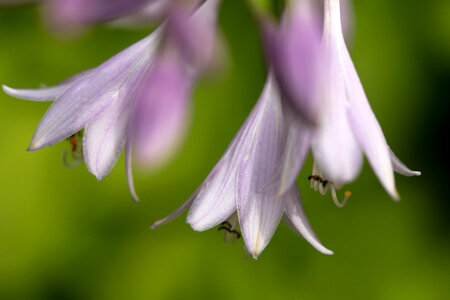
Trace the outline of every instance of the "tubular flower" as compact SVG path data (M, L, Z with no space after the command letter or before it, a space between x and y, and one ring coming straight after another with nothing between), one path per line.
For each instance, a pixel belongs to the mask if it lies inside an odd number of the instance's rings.
M323 64L317 64L321 70L315 70L319 77L315 77L319 82L314 85L317 89L312 92L308 90L302 94L303 98L294 100L309 103L314 103L314 107L320 107L316 124L307 123L307 118L292 116L289 120L289 135L284 156L280 194L286 193L293 184L307 154L311 146L315 166L310 177L312 187L324 194L329 188L333 194L333 198L337 204L336 190L346 183L353 181L359 173L362 165L362 153L365 154L371 166L382 185L393 199L398 200L399 196L396 190L393 171L409 176L418 176L420 172L411 171L397 159L388 146L380 126L370 106L346 46L341 27L339 0L325 0L324 32L322 38L322 58ZM350 192L345 192L346 199L350 196Z
M161 18L168 13L172 0L43 0L45 17L53 28L64 33L78 31L84 27L100 23L121 20L125 18L128 23L132 23L136 16L145 15L147 23Z
M172 214L164 219L153 224L152 228L158 226L174 218L191 206L186 220L195 231L203 231L222 224L219 229L223 229L230 233L236 232L240 237L240 229L248 252L256 259L267 245L272 237L283 215L288 223L320 252L327 254L333 254L330 250L326 249L319 241L312 230L304 213L297 187L293 185L285 195L277 198L278 182L274 178L282 156L285 140L285 132L283 114L279 94L274 80L270 74L262 94L254 108L220 160L191 198L181 207ZM235 212L237 212L237 223Z
M183 54L183 45L170 21L142 40L124 50L98 67L78 74L56 86L44 89L13 89L3 85L4 91L11 96L32 101L54 101L40 122L27 151L34 151L56 143L67 138L84 129L83 144L84 159L88 170L100 180L111 171L125 145L130 151L132 140L136 142L139 158L144 157L155 162L177 145L180 137L178 133L185 125L187 104L191 88L200 68ZM183 24L187 27L203 22L205 16L216 15L219 1L211 0L200 7L198 11ZM137 200L133 187L130 169L131 152L127 151L127 165L130 187L133 197ZM215 24L210 24L207 29L215 31ZM201 42L208 43L214 41L205 39ZM214 17L209 17L210 22L214 23ZM165 139L160 139L162 132Z

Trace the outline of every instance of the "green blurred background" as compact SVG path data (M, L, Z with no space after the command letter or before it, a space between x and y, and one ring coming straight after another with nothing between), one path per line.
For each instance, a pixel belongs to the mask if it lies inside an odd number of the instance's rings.
M31 154L25 151L37 124L49 105L16 100L0 92L0 188L0 299L326 299L450 299L450 227L447 171L449 164L448 87L450 80L450 1L359 1L355 3L355 29L351 45L351 53L373 108L392 148L410 167L424 172L419 178L396 177L402 201L398 203L393 202L384 191L366 163L358 180L349 187L354 194L344 209L335 208L329 195L323 197L309 189L307 179L312 166L309 160L298 180L307 214L316 232L325 245L336 252L333 257L320 254L282 223L272 241L257 261L245 258L242 239L233 244L223 243L223 234L214 229L201 233L190 230L183 217L155 230L148 229L151 223L167 214L184 202L203 180L220 157L258 98L265 80L265 67L257 31L246 3L236 0L224 0L220 14L220 26L228 46L228 64L221 76L202 81L194 91L191 130L182 148L169 164L152 174L136 172L136 185L142 201L137 204L132 201L126 185L123 156L109 176L99 183L82 165L72 170L61 164L61 152L70 148L66 141ZM0 8L0 83L16 87L37 87L41 84L54 84L80 71L95 66L148 33L144 30L132 31L102 27L94 28L81 38L69 41L56 38L44 27L38 10L33 5L13 8Z

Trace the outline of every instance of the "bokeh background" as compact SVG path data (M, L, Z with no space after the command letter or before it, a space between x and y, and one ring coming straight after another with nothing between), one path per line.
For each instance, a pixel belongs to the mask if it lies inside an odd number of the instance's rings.
M333 257L320 254L282 223L272 241L257 261L245 258L242 239L233 244L224 243L222 234L215 229L200 233L191 230L183 216L156 230L148 229L151 223L167 214L184 202L203 180L217 161L255 103L262 89L266 72L257 30L246 3L238 0L224 0L220 13L220 26L228 47L228 63L221 75L202 81L194 91L191 129L183 147L169 164L152 174L136 171L136 185L142 201L137 204L132 201L126 185L123 156L110 175L99 183L82 165L74 169L65 168L61 162L61 152L70 148L66 141L31 154L25 151L36 126L50 104L19 101L0 92L0 299L437 299L450 299L449 176L449 128L448 124L450 71L450 1L355 1L355 28L350 46L352 56L373 108L392 148L407 165L424 173L418 178L396 177L402 200L398 203L393 202L381 187L367 163L359 179L348 188L354 193L344 209L335 207L329 194L324 197L310 190L307 179L312 165L309 160L298 180L307 214L316 232L325 245L336 252ZM37 87L42 84L54 84L80 71L97 65L127 46L148 34L148 30L129 30L98 26L76 40L63 40L52 35L43 24L39 10L31 4L19 7L0 8L0 83L16 87Z

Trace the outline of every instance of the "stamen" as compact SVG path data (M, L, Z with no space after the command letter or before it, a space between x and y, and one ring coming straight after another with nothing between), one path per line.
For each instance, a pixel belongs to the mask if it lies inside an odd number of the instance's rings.
M238 220L237 215L235 212L229 219L221 223L220 228L219 226L218 231L224 230L225 232L224 238L225 242L229 242L230 241L233 243L238 239L241 237L241 233L239 229L239 224Z
M70 155L71 159L69 159L69 154L67 151L63 151L62 156L62 161L63 165L69 168L73 168L78 166L83 160L83 154L81 145L79 144L79 140L82 136L82 131L80 131L67 138L71 146L71 148Z
M68 160L69 154L67 151L63 151L62 154L62 162L64 166L68 168L72 168L76 167L81 164L82 160L82 157L77 157L71 152L72 161Z
M351 195L351 193L350 191L346 191L344 192L344 196L345 196L343 201L341 202L339 202L339 201L336 194L336 189L334 185L332 186L331 187L332 197L334 202L337 207L342 208L344 207L348 200Z
M322 173L320 169L314 163L313 167L313 171L312 175L308 176L308 180L311 180L310 187L317 191L319 191L321 195L326 195L329 189L331 190L332 198L336 206L340 208L344 207L348 200L351 195L351 191L344 191L344 198L342 202L339 201L337 196L336 191L342 187L342 185L334 182L331 180L322 178Z

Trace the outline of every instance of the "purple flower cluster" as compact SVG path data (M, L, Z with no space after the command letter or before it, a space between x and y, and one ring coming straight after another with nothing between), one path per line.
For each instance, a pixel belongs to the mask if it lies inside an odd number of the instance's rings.
M279 25L268 18L258 17L267 57L268 73L266 83L259 100L218 163L190 199L172 214L151 226L156 227L172 219L189 208L187 220L194 230L203 231L219 225L230 235L242 236L248 252L256 259L270 241L281 219L321 252L327 254L334 253L322 245L314 233L304 212L297 186L295 182L307 155L311 150L314 166L310 179L312 188L324 195L329 191L336 205L343 206L352 193L345 191L343 202L339 200L336 192L360 174L364 154L387 193L395 200L399 199L394 180L394 171L407 176L419 176L420 172L409 170L390 150L380 126L371 108L345 43L343 29L349 32L349 2L336 0L295 0L288 2ZM158 0L115 1L95 0L47 0L47 12L58 22L66 21L71 26L86 26L93 23L129 18L148 11L148 7L158 7L165 19L161 26L147 37L124 50L101 65L76 75L56 86L38 90L4 88L5 92L14 97L35 101L54 101L39 124L28 149L32 151L54 144L83 130L83 156L88 170L100 180L110 172L124 148L126 153L127 175L131 194L137 200L131 173L132 155L140 165L155 167L169 158L182 139L189 117L189 98L196 81L214 60L219 0L198 1L187 6Z

